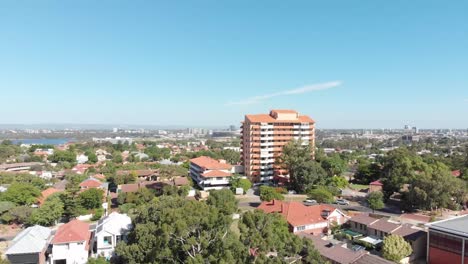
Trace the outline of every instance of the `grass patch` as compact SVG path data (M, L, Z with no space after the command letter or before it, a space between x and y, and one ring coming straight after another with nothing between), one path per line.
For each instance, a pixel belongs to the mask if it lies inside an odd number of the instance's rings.
M350 184L349 187L354 190L359 191L363 189L368 189L369 187L368 185L356 184Z
M239 219L234 219L230 227L230 230L234 233L237 238L240 238L240 230L238 226L239 223Z

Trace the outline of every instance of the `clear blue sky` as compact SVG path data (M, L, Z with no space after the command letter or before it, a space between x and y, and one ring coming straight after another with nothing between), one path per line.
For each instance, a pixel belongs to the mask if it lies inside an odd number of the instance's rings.
M94 1L23 1L0 1L0 123L44 123L125 124L211 126L238 125L246 113L264 113L273 108L295 109L314 118L319 128L367 128L401 127L406 123L424 128L468 128L468 1L382 1L375 0L335 1L253 1L249 0L223 1ZM328 85L327 89L314 89Z

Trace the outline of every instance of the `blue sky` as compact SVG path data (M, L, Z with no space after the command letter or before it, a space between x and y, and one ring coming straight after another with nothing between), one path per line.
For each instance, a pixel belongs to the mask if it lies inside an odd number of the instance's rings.
M272 109L295 109L314 118L319 128L378 128L401 127L406 123L424 128L468 128L468 1L363 1L252 1L248 0L228 1L18 1L0 1L0 123L44 123L127 124L202 126L221 126L240 123L246 113L265 113Z

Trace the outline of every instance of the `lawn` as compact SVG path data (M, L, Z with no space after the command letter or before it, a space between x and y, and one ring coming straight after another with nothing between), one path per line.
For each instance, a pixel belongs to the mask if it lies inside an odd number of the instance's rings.
M350 184L349 187L354 190L359 191L364 189L368 189L369 187L368 185L356 184Z

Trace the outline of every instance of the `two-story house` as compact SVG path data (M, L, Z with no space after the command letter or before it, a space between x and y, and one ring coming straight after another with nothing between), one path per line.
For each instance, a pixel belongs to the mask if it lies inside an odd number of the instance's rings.
M193 180L198 186L204 190L220 189L224 188L229 187L230 181L233 171L233 166L229 164L224 160L217 160L206 156L202 156L190 160L190 175Z
M114 212L97 222L93 245L93 255L97 257L101 256L107 258L105 259L110 259L114 253L115 248L117 244L121 241L126 241L128 232L130 232L132 225L130 217L125 214L121 214Z
M74 220L59 227L54 236L51 242L52 250L51 254L49 256L51 264L83 264L87 263L90 249L90 242L92 234L89 229L89 224L78 220Z
M273 200L268 202L262 202L258 208L258 209L268 213L279 213L286 219L289 224L291 232L296 233L303 232L316 235L328 232L328 231L332 225L336 224L340 225L346 222L349 217L338 209L328 205L323 204L319 205L307 206L298 202L286 202L278 200Z

